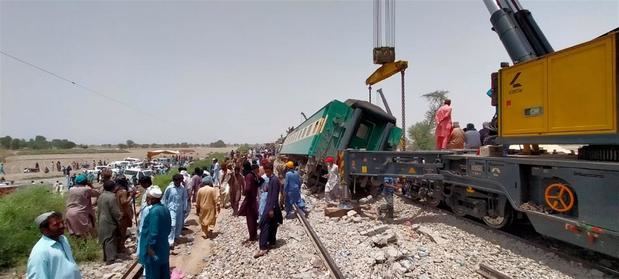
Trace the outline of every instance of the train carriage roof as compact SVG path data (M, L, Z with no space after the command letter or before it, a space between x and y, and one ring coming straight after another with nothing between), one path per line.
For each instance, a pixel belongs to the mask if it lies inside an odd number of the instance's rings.
M346 104L353 108L359 108L367 112L369 112L373 114L381 119L395 123L396 122L396 118L394 116L387 113L381 108L378 106L373 104L366 101L359 100L353 99L349 99L345 101Z

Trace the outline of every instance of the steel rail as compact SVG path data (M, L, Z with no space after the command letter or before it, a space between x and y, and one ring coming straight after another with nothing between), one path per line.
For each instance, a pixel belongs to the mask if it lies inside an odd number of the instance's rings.
M328 252L311 226L305 215L305 211L301 210L295 205L294 208L296 212L297 217L300 221L311 240L316 249L318 250L319 254L326 266L329 270L333 278L337 279L341 279L345 278L340 270Z
M138 260L135 260L134 262L129 268L123 275L121 278L122 279L137 279L141 277L142 275L143 266L140 264L139 264Z
M480 262L478 271L476 272L485 278L490 279L512 279L511 277L487 265L483 263L481 263Z

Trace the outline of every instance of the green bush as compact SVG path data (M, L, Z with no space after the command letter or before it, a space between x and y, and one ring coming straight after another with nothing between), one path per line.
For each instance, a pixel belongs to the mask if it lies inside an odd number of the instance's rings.
M96 239L81 239L73 237L69 237L69 241L72 249L73 255L77 262L90 262L99 261L103 259L102 248Z
M153 181L153 185L156 185L160 187L163 192L171 182L172 180L172 176L178 173L178 169L174 168L165 174L159 175L154 176Z
M241 154L247 154L249 150L252 147L248 144L243 144L239 146L236 151L240 153Z
M0 268L3 269L25 264L32 248L41 236L40 232L33 220L43 212L54 211L64 212L65 207L63 198L57 195L51 194L49 186L34 186L21 188L6 196L0 198L0 256ZM91 261L101 259L101 250L95 239L85 240L77 240L70 237L70 241L74 255L77 261Z
M208 170L210 173L210 168L212 164L212 159L215 158L219 161L221 166L221 164L226 157L226 153L222 153L221 152L217 153L209 153L205 159L196 161L192 163L188 169L188 172L192 174L195 168L198 167L204 170Z

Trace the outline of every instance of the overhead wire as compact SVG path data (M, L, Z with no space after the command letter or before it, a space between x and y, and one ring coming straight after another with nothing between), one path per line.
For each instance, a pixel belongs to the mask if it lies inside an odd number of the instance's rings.
M132 110L139 111L139 112L160 118L160 117L136 107L130 104L107 95L100 92L82 84L65 77L32 63L8 53L0 49L0 53L19 62L29 66L43 72L55 77L63 81L67 82L84 90L91 93L126 107Z

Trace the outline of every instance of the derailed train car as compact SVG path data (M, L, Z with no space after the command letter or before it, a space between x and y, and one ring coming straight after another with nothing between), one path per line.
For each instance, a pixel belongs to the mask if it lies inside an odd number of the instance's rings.
M323 107L294 129L285 139L280 150L279 154L294 160L300 164L305 174L304 181L308 186L318 189L322 186L321 176L325 173L324 159L329 156L336 156L338 150L350 148L370 151L395 150L399 142L402 130L396 126L396 120L394 116L387 113L380 107L365 101L350 99L344 102L333 100Z

